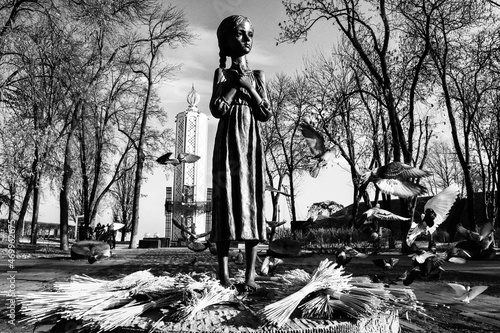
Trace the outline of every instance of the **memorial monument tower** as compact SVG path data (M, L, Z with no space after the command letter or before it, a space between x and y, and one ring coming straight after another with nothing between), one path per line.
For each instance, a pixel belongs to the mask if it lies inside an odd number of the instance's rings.
M199 110L197 106L200 100L200 96L196 91L193 84L191 91L187 95L188 108L176 115L176 121L175 156L183 152L197 155L201 157L196 163L182 163L174 167L173 187L167 187L165 210L166 218L165 236L173 242L184 239L186 235L171 222L174 219L195 234L201 234L211 230L211 220L210 189L207 191L207 166L209 158L207 154L208 128L208 117Z

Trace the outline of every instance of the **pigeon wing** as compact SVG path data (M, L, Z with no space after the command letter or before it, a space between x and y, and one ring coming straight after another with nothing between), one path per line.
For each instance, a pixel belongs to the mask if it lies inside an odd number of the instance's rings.
M310 168L309 172L312 178L317 178L318 175L321 168L319 163L314 163L314 165Z
M126 224L115 222L114 222L110 225L112 225L112 230L116 230L115 231L122 229L125 225Z
M283 263L283 260L279 258L273 258L273 260L271 260L271 262L269 266L269 274L272 275L274 271L275 271L278 266L279 265Z
M270 185L266 185L266 188L264 188L268 191L277 193L281 194L285 196L289 196L291 195L287 193L279 190Z
M378 208L380 209L377 209L374 215L374 217L381 220L390 221L408 221L412 218L406 218L393 213L387 210L382 209Z
M285 224L287 222L283 221L266 221L267 225L272 228L274 227L275 228Z
M467 263L467 260L465 258L457 257L452 257L448 259L448 262L458 264L463 264Z
M345 251L348 257L366 258L367 256L366 254L358 251L352 248L347 248Z
M373 259L372 262L378 267L382 268L386 268L386 262L383 258L379 258L377 259Z
M487 289L488 289L488 286L475 286L471 288L469 292L469 301L472 300L478 296L478 295L482 293Z
M456 230L463 238L474 241L479 241L480 237L479 233L471 231L472 230L467 229L460 224L458 224Z
M448 283L449 286L454 290L456 295L460 297L467 293L467 291L466 287L460 284L452 283Z
M421 234L427 231L427 226L424 221L419 223L413 222L412 223L406 237L406 243L410 246L414 243L415 239Z
M261 271L262 275L267 276L269 272L269 269L271 258L270 256L266 256L262 263L260 271Z
M175 219L172 219L172 223L178 228L182 231L188 234L192 237L196 237L196 235L195 235L189 230Z
M494 230L494 226L492 222L493 221L490 221L480 226L479 231L480 239L482 240L488 237Z
M433 227L434 229L438 227L447 217L451 208L456 200L459 193L459 189L456 184L452 184L430 199L426 203L424 206L424 212L428 209L432 209L436 214Z
M420 178L425 177L430 175L431 173L401 162L394 161L386 165L379 168L377 172L381 177L386 178L396 178L400 179L415 178Z
M423 264L427 259L428 258L435 256L436 255L430 252L424 252L424 253L416 255L410 255L408 256L413 257L413 261L414 260L419 264Z
M391 267L394 267L399 261L399 259L397 258L390 258L390 263Z
M207 231L207 232L201 234L193 235L191 232L191 235L195 238L193 239L197 239L205 237L211 234L211 231Z
M368 216L367 212L364 212L360 217L360 218L355 221L354 226L357 229L363 225L364 224L369 222L368 220Z
M381 178L376 181L375 184L382 192L402 198L408 198L420 195L427 192L427 189L423 186L419 184L414 183L410 181L395 179L387 179Z
M186 153L179 153L177 159L182 162L189 163L193 163L199 160L200 158L200 156L194 154Z
M156 163L157 162L161 164L168 164L171 159L172 154L174 154L171 152L169 152L165 154L156 159Z
M325 144L323 136L317 131L309 124L304 122L300 124L301 132L313 156L316 156L325 153Z

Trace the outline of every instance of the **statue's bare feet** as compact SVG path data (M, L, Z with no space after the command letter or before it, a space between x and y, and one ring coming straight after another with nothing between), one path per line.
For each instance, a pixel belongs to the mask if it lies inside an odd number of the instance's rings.
M228 287L228 288L233 286L233 284L230 279L229 276L224 276L220 278L220 282L222 286L227 287Z
M261 287L253 280L249 281L246 281L245 284L245 291L250 292L254 292L256 291Z

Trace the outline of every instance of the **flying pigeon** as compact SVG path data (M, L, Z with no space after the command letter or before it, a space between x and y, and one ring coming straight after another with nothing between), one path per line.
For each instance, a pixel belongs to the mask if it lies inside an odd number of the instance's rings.
M285 224L287 222L285 221L266 221L266 224L271 228L276 228Z
M360 180L360 187L358 197L358 202L363 195L369 183L371 182L382 192L402 198L408 198L420 195L427 192L427 189L423 186L408 180L411 178L420 178L429 176L431 173L403 163L401 162L395 161L374 169L363 174Z
M156 161L160 164L172 164L174 167L183 163L193 163L199 160L200 156L194 154L186 153L179 153L176 158L172 158L173 152L169 152L156 159Z
M302 121L299 126L302 134L305 139L314 160L315 160L315 164L311 168L309 172L312 177L315 178L318 176L320 170L327 165L329 161L333 159L334 155L332 149L327 149L325 145L325 141L323 135L320 133L312 126L306 121Z
M186 227L180 223L175 219L172 219L172 223L178 228L181 230L181 233L185 233L189 235L188 239L190 243L188 244L188 248L196 252L200 252L211 246L212 245L208 242L204 243L197 242L195 241L199 239L207 236L212 232L210 231L199 234L196 234L191 231Z
M290 194L283 191L281 191L277 189L270 185L266 185L265 190L272 192L281 194L288 197L290 196Z
M416 278L421 277L432 279L432 278L439 279L442 271L445 271L441 266L447 260L443 255L425 251L421 250L416 253L408 256L412 258L413 269L409 271L403 279L403 284L406 286L410 285Z
M381 220L386 221L410 221L411 218L402 217L387 210L382 209L377 206L369 209L364 212L361 216L355 223L355 227L358 228L362 225L365 224L373 223L373 221Z
M476 286L472 287L468 286L464 286L460 284L454 283L448 283L448 284L455 292L457 297L453 299L461 301L465 303L468 303L482 293L489 287L487 286Z
M451 208L456 200L460 190L456 184L452 184L430 199L426 203L424 206L424 213L422 217L422 221L418 223L414 222L411 225L407 235L406 241L408 245L411 245L420 234L427 233L431 235L431 241L432 239L432 235L443 221L446 220Z
M490 247L490 246L493 241L493 236L494 226L492 220L480 226L478 232L469 230L465 228L460 224L457 225L457 231L460 235L466 239L477 243L481 245L481 249L484 250Z
M175 219L172 219L172 223L183 232L188 234L189 236L189 240L191 241L208 236L209 235L211 231L205 232L200 234L196 234L191 231L186 227L180 223Z

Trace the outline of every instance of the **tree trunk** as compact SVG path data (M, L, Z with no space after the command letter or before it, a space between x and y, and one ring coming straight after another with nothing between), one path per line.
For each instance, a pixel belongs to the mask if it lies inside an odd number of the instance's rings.
M30 244L35 245L37 244L38 230L38 224L40 193L40 188L39 179L40 175L36 174L35 176L33 194L33 211L32 215L31 234L31 239Z
M68 140L65 154L64 169L61 188L59 201L60 207L60 250L69 250L68 230L69 226L69 212L68 191L70 179L71 179L72 171L70 164L71 158L71 149L69 148L70 142L69 144L70 138ZM69 134L70 137L72 136Z
M29 206L29 202L32 194L33 188L33 183L31 179L28 182L26 191L21 207L19 214L18 220L16 226L16 243L19 243L22 235L23 227L26 214Z
M13 219L14 212L15 206L15 199L17 192L16 185L12 184L9 184L9 195L8 214L8 221L12 221Z
M144 164L144 160L145 156L143 151L145 131L147 122L148 114L148 110L151 91L152 87L151 76L152 73L150 73L149 78L148 87L143 110L142 115L142 119L139 140L137 147L137 162L134 185L134 193L132 211L131 240L128 248L133 249L137 248L139 242L138 235L139 215L140 197L142 181L142 176Z
M78 107L77 105L73 111L70 128L66 142L63 171L61 188L59 202L60 200L60 250L69 250L68 230L69 228L69 209L68 190L73 171L71 167L72 153L72 147L71 143L73 138L73 134L77 125ZM78 221L75 221L77 229L78 226Z

